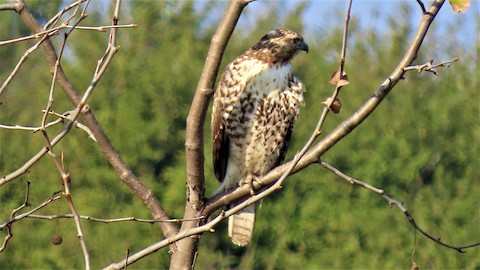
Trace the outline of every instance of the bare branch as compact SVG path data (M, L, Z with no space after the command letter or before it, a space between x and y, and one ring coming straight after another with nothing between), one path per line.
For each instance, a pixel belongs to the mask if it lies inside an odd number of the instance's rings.
M17 125L8 125L0 124L0 128L14 130L21 130L37 132L38 131L42 128L40 127L25 126ZM61 119L57 119L53 121L45 124L45 129L55 125L64 121Z
M424 4L421 0L416 0L416 1L419 5L421 9L423 14L427 14L425 13L427 12Z
M81 4L88 0L79 0L67 6L60 11L54 16L44 25L43 29L48 29L52 26L56 24L63 15L64 14L68 11L73 8L75 8L74 12L72 14L63 24L64 25L68 25L70 20L74 17L75 17L78 11ZM85 6L85 9L87 5L88 7L88 2Z
M357 179L350 177L331 165L319 159L319 164L323 167L350 183L357 185L381 195L383 199L385 199L390 206L396 205L399 209L403 212L410 223L414 228L425 236L438 244L448 248L453 249L461 253L465 253L464 249L471 248L471 247L480 246L480 242L472 244L461 246L455 246L444 242L439 238L433 237L419 226L417 225L415 220L411 214L408 211L401 201L393 198L384 192L384 190L377 188Z
M60 192L56 192L52 195L46 200L36 207L29 211L19 215L16 214L24 208L30 206L29 200L30 186L30 181L27 181L26 186L25 197L24 202L20 206L13 210L11 214L9 219L1 224L0 225L0 230L6 228L7 234L4 239L2 246L0 248L0 253L4 251L7 246L8 242L13 238L12 224L17 221L18 221L39 210L47 205L52 201L60 199L62 196L57 195Z
M39 42L38 42L27 50L22 56L17 64L13 70L4 82L0 88L0 95L1 97L5 90L8 85L18 72L23 63L26 61L28 56L34 51L46 40L52 35L54 35L58 34L58 31L54 31L52 32L44 35Z
M441 75L434 69L440 67L446 67L448 68L455 62L460 60L456 57L451 60L442 62L438 64L434 65L433 64L433 59L428 62L424 64L420 65L408 66L403 68L404 71L415 70L420 73L420 72L424 71L426 72L430 72L437 76Z
M71 211L74 218L77 231L77 236L80 242L85 262L85 268L90 270L90 257L89 253L85 239L82 226L81 224L79 215L72 198L70 190L70 185L71 179L69 174L65 172L64 168L63 159L63 150L62 153L62 162L59 161L57 155L56 155L45 130L41 130L47 142L47 147L48 151L55 163L60 173L62 180L62 184L65 190L65 197L67 200Z
M42 37L46 34L48 34L51 36L55 34L58 34L60 30L64 29L68 29L85 30L91 31L106 32L106 30L113 28L134 28L138 27L138 24L117 25L111 26L113 25L105 26L75 26L67 25L65 23L57 27L46 30L30 35L22 37L1 41L0 42L0 46L6 45L29 40L34 39L38 39Z
M206 217L200 217L192 220L176 219L161 220L153 219L145 219L137 218L132 216L130 217L114 218L110 219L102 218L98 218L84 215L80 215L80 218L83 219L103 223L111 223L131 221L136 222L143 223L147 223L151 224L163 222L170 223L179 223L185 221L191 221L204 219ZM37 219L49 220L62 219L73 218L73 214L51 215L37 215L33 214L28 216L28 218Z
M207 223L201 226L195 227L189 229L178 233L174 235L143 249L131 255L127 258L117 263L113 263L103 269L122 269L124 266L132 264L136 262L144 257L149 255L182 239L184 239L190 236L200 234L204 232L214 232L214 227L220 222L224 219L223 211L219 216Z
M23 6L16 2L14 3L6 3L0 4L0 11L11 10L13 10L19 13Z
M162 207L153 193L138 179L118 153L101 126L96 119L88 104L85 104L81 112L87 126L91 132L91 137L96 139L100 147L106 158L122 180L151 211L154 219L169 219L168 215ZM0 186L12 180L25 173L42 157L48 152L45 147L34 156L15 171L7 175L0 178ZM58 70L57 79L59 84L68 98L76 105L81 102L81 98L76 90L70 82L60 66ZM34 32L44 31L26 7L20 14L26 25ZM48 40L42 45L48 62L53 71L57 58L52 42ZM178 231L175 225L170 223L160 223L163 233L167 236L172 235ZM74 7L85 0L79 0L58 13L55 20L51 20L46 24L44 28L54 24L66 10ZM67 134L63 132L51 141L53 146Z
M46 124L49 113L54 102L54 92L55 84L59 66L60 66L60 62L65 46L67 40L68 34L64 34L64 39L63 41L60 49L59 56L55 64L55 66L49 94L48 102L45 111L44 109L44 113L41 124L42 131L45 131L45 124Z
M98 26L76 26L75 28L79 30L89 30L93 31L104 32L109 29L116 28L118 29L123 28L134 28L138 27L138 24L129 24L125 25L116 25ZM66 26L66 28L73 28L73 26Z
M12 212L10 219L0 224L0 229L4 229L6 227L10 227L13 223L23 219L29 217L34 213L51 203L53 201L59 200L64 196L62 195L58 195L62 192L60 191L56 191L58 192L55 192L39 205L28 211L19 215L16 215L17 212L26 207L30 206L30 203L25 203L20 206L13 211ZM27 191L27 195L28 193L30 191Z
M74 121L72 125L86 132L89 136L89 138L96 142L98 142L97 141L94 135L90 129L86 126L82 124L77 121ZM59 114L53 111L51 111L48 113L54 115L62 119L66 120L68 121L72 121L71 117L69 116L73 113L73 109L72 111L65 112L64 114ZM38 127L34 132L36 132L42 128Z
M26 40L43 38L46 36L44 35L52 36L58 34L60 30L64 28L65 27L59 27L57 28L52 29L44 31L43 31L40 33L33 34L28 36L18 38L2 41L0 41L0 46L6 45L18 42L26 41Z

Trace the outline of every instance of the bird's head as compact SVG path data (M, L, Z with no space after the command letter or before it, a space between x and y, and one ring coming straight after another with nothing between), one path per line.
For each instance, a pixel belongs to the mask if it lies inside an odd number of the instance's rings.
M269 50L274 59L273 63L274 62L287 62L291 60L296 54L302 50L308 52L308 45L304 41L303 37L296 32L288 29L280 28L282 29L278 29L272 30L263 37L261 39L257 44L253 46L251 50L256 51L266 50L265 49Z

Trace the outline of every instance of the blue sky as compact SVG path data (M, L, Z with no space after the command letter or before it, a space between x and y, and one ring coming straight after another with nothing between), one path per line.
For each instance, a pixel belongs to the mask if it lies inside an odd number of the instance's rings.
M398 13L398 8L399 4L405 4L411 6L413 11L413 15L407 18L402 18L400 14L395 18L400 20L405 19L410 21L415 30L419 22L421 14L421 9L415 0L357 0L353 1L351 17L356 18L362 27L374 27L381 32L389 31L386 19L392 15ZM477 44L480 40L479 36L480 4L480 0L473 0L469 8L465 14L455 14L447 0L435 19L434 24L439 32L447 38L453 34L461 39L462 43L462 47L467 47L473 44ZM309 33L303 33L306 38L310 34L321 35L321 31L336 21L334 17L341 16L342 23L348 1L332 0L310 0L308 8L304 15L305 26ZM256 27L256 22L249 19L245 16L248 12L255 13L263 13L268 12L268 6L264 4L265 0L258 0L251 3L247 6L247 12L240 20L240 24L245 23L249 26ZM270 2L274 1L288 9L292 8L296 5L307 0L266 0ZM423 1L427 9L432 1L424 0ZM221 16L217 12L216 17ZM216 11L223 12L223 9Z
M398 5L404 3L412 6L414 11L412 24L418 24L421 13L420 7L415 0L388 0L384 1L364 0L355 0L352 5L351 16L359 19L360 23L364 26L374 26L384 31L385 19L392 14L398 13ZM480 13L479 0L474 0L465 14L455 14L449 4L446 2L435 19L435 24L439 24L441 28L447 25L457 22L462 24L459 30L461 37L464 38L479 41L479 30L478 26ZM305 16L306 21L310 26L317 27L323 22L320 14L324 15L332 12L332 10L339 9L345 12L348 1L338 1L312 0L309 8ZM296 5L300 1L288 0L289 5ZM432 1L424 1L423 1L427 9Z

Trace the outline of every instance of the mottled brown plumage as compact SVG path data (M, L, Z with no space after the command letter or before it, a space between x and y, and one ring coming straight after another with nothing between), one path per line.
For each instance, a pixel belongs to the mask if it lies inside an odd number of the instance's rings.
M257 44L230 63L222 75L217 89L215 93L212 116L213 162L216 177L222 184L218 191L223 191L245 183L251 183L252 179L263 176L283 161L291 134L294 122L298 115L299 105L303 103L303 96L304 86L293 74L290 61L300 50L308 51L308 47L300 34L287 29L270 30ZM234 243L243 246L251 241L254 223L255 206L251 205L229 218L229 235Z

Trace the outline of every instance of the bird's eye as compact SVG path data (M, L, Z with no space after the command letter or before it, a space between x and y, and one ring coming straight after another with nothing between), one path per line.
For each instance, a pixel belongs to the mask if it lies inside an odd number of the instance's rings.
M294 38L293 40L294 44L295 42L296 44L301 42L301 39L299 38Z

